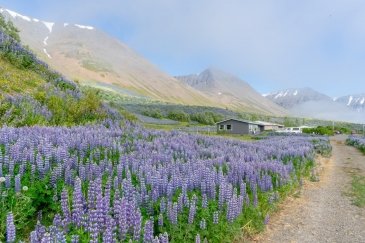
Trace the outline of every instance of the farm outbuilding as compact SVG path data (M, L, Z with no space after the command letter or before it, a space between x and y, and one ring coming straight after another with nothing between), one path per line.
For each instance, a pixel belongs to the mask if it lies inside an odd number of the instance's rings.
M217 133L240 134L257 134L263 131L264 131L264 126L258 123L243 120L235 119L231 118L231 119L224 120L217 123L216 122L217 128Z
M284 129L284 125L280 124L273 123L261 121L256 121L254 122L260 124L264 126L264 130L267 131L276 131Z

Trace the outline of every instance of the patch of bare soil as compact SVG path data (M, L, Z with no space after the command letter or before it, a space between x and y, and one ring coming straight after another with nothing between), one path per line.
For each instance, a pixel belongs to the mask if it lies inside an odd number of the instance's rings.
M272 215L266 231L256 237L253 241L256 242L365 242L365 208L360 208L352 205L350 198L345 195L351 182L351 174L365 174L365 157L358 151L354 148L345 145L346 136L337 136L330 139L333 149L331 158L318 158L320 181L316 182L306 181L301 189L299 197L289 197L280 207L277 213Z

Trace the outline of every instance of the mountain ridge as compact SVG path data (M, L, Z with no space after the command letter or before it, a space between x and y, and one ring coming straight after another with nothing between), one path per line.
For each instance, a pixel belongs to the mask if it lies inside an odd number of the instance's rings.
M20 31L20 35L23 42L31 47L41 58L44 61L71 79L79 80L81 83L95 85L102 89L104 84L113 84L139 95L170 102L187 104L216 105L210 98L205 96L176 80L160 70L119 40L110 37L105 33L91 26L65 23L57 23L39 20L22 15L6 9L2 9L2 14L6 15L15 25Z
M360 94L355 94L347 95L336 98L334 98L334 101L340 103L344 104L349 107L359 112L364 112L365 110L365 93L358 93Z
M292 115L304 117L310 117L322 119L340 120L344 121L361 122L365 119L364 109L365 97L357 97L349 95L335 99L328 96L311 88L294 88L290 89L285 89L262 95L287 109L290 113Z
M218 100L224 104L230 103L240 107L240 102L248 105L244 109L250 109L250 108L258 110L262 112L266 110L270 110L275 113L285 114L286 112L284 109L264 98L248 84L248 83L233 75L216 68L208 68L198 74L194 74L179 76L174 76L179 80L211 97Z

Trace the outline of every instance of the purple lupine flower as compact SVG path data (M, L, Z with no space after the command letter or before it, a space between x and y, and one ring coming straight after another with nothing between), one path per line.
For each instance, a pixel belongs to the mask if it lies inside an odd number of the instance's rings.
M153 221L151 220L147 220L145 224L144 231L143 243L144 242L152 242L153 238Z
M99 226L99 217L98 219L99 214L96 209L93 209L89 211L89 219L88 232L90 232L90 242L98 243L98 238L100 230L101 230Z
M203 219L200 221L200 229L205 230L206 228L206 221L207 220Z
M71 243L79 243L79 236L77 235L72 235L71 238Z
M30 235L30 243L39 243L39 238L38 240L37 232L36 231L32 231Z
M5 176L5 185L8 190L11 186L11 177L9 174Z
M81 189L81 182L80 178L76 178L75 182L75 186L73 194L72 209L72 222L78 227L80 227L82 222L83 210L82 192Z
M171 215L171 222L173 225L177 225L178 217L178 206L176 202L174 203L173 203Z
M120 209L118 222L119 226L119 228L120 237L123 241L126 237L126 235L128 231L127 212L128 209L126 208L128 207L127 200L123 197L120 204Z
M20 192L21 190L21 179L20 174L19 174L15 176L15 190L16 192Z
M213 214L213 224L218 224L219 222L219 212L217 211L216 210Z
M63 189L62 193L61 194L61 206L63 213L65 219L67 223L70 221L70 211L69 206L68 193L66 189Z
M163 215L161 214L159 214L158 223L159 226L162 227L164 223L163 220Z
M208 204L208 199L206 194L203 194L202 197L202 208L207 208Z
M41 240L46 232L46 227L42 225L41 224L38 220L36 227L36 230L37 238Z
M50 233L46 232L43 236L40 242L41 243L52 243L52 239L51 238Z
M163 196L160 200L160 213L165 213L166 211L166 201L164 197Z
M201 234L197 234L195 238L195 243L200 243L201 242L200 235Z
M188 223L191 224L194 222L195 212L196 214L196 208L195 201L192 201L191 206L190 204L189 214Z
M133 233L133 237L134 241L139 241L141 233L142 221L142 216L140 211L139 208L138 208L134 215L134 221L133 226L134 230Z
M270 218L269 214L266 214L264 221L264 223L266 226L269 222Z
M166 231L164 234L161 234L159 235L160 243L168 243L169 241L168 235Z
M113 230L111 226L110 226L108 227L107 227L103 234L103 242L114 243L115 241L113 237Z
M16 231L14 223L14 220L12 212L10 212L7 214L6 227L6 236L7 242L15 242L16 236Z

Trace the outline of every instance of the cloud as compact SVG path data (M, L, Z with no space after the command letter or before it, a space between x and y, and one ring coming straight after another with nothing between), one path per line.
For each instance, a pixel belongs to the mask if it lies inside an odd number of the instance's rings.
M345 105L341 104L331 101L309 101L296 106L292 109L290 111L292 114L297 116L315 118L329 120L342 121L358 123L362 124L365 120L365 112L358 112L350 109Z

